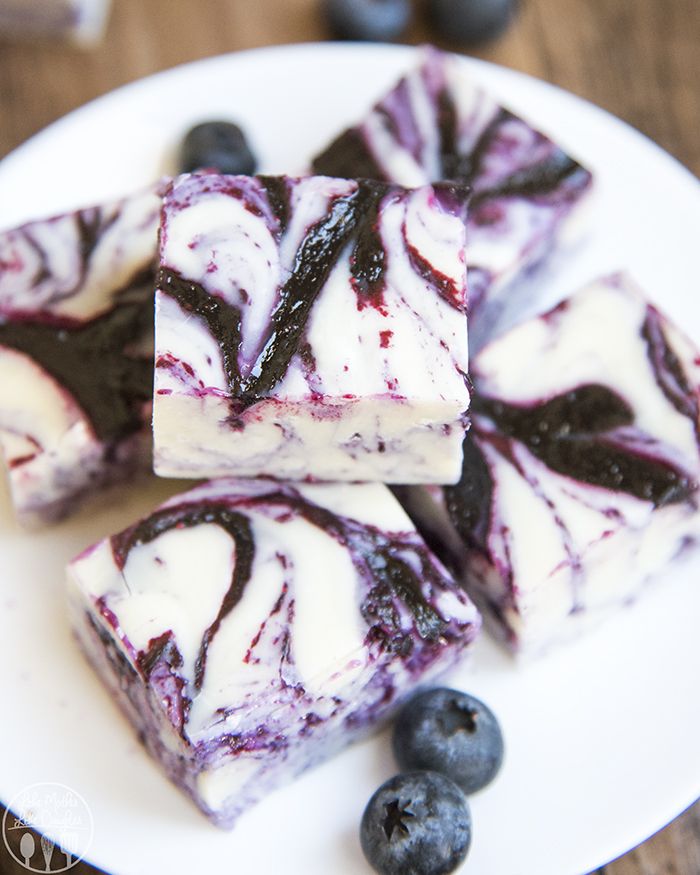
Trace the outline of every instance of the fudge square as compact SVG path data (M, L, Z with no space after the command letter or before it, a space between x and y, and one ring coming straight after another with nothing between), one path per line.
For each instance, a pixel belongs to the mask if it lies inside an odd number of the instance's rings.
M473 81L471 72L462 58L425 47L419 65L400 80L357 124L342 133L312 161L313 172L335 176L362 177L386 180L406 186L420 186L443 178L468 182L474 189L468 220L469 310L472 315L487 298L494 299L506 285L542 260L564 235L575 237L577 207L591 187L592 175L546 136L502 106Z
M459 479L466 410L468 406L465 238L466 188L447 184L408 190L384 183L323 178L247 177L185 175L175 182L164 198L156 311L154 449L156 474L176 477L259 476L303 480L455 483Z
M430 552L389 490L380 484L291 484L224 479L204 484L170 501L131 528L90 548L69 566L69 592L75 631L83 649L150 752L171 779L219 826L230 827L240 813L281 783L322 760L379 724L415 686L455 663L475 637L481 620L465 593Z
M153 357L153 295L160 199L154 189L118 201L26 224L0 234L0 451L8 473L13 505L20 520L27 523L50 522L75 509L79 499L112 481L122 478L136 466L143 466L150 455Z
M404 503L430 543L458 568L472 597L514 648L528 651L569 636L603 615L609 608L628 602L650 576L662 569L700 534L698 491L700 472L698 403L700 379L698 349L646 300L631 279L619 275L592 284L544 315L522 324L483 349L473 362L473 425L465 444L464 470L461 484L444 489L407 489Z

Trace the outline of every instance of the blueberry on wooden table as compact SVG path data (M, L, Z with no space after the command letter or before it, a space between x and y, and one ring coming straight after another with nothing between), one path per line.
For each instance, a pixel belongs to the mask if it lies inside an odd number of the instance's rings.
M255 173L257 162L244 133L238 125L225 121L208 121L199 124L190 129L185 136L180 149L179 168L181 172L192 172L199 169L213 169L223 174L242 175L251 175Z
M466 44L474 44L495 38L503 32L510 22L516 10L518 0L428 0L428 14L431 22L439 36L450 41Z
M335 38L347 40L374 41L387 41L396 39L402 35L411 18L411 0L322 0L322 11L330 31Z
M394 727L393 746L395 757L402 770L427 769L447 775L467 794L473 793L490 783L500 769L504 753L504 744L501 729L494 715L480 700L459 691L443 688L436 688L419 693L408 701L399 714Z
M454 871L466 858L471 841L471 816L466 798L457 785L444 775L426 771L400 774L388 780L373 795L364 812L360 829L361 846L368 862L381 875L445 875Z

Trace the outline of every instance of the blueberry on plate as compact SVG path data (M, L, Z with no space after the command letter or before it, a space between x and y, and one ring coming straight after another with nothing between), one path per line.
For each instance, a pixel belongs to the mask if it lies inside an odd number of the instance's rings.
M467 855L471 840L471 816L466 798L457 785L443 775L426 771L417 771L398 775L388 780L374 793L363 814L360 830L361 845L367 861L381 875L446 875L458 867Z
M387 41L397 39L405 31L411 16L411 0L322 0L322 10L329 29L335 38L347 40L378 41Z
M198 169L214 169L223 174L248 175L255 173L257 163L243 132L238 125L225 121L208 121L199 124L190 129L184 137L180 151L179 167L182 172L192 172Z
M473 793L490 783L500 769L504 753L504 744L501 729L493 713L479 700L462 692L444 688L437 688L418 693L405 704L395 723L392 740L395 757L402 770L424 769L439 772L450 777L467 794Z
M428 0L428 15L437 33L444 39L465 44L474 44L495 38L505 30L514 14L517 6L517 0Z

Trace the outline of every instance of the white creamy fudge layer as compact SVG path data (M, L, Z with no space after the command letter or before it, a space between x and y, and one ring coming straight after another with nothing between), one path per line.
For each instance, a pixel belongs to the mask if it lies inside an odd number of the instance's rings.
M69 566L69 595L74 626L82 647L153 756L208 817L221 826L230 826L242 811L277 786L378 725L410 691L454 663L478 633L479 616L467 596L428 549L391 493L382 485L282 485L269 482L222 480L203 485L171 500L135 526L90 548Z
M162 476L197 477L235 475L301 479L452 483L459 478L466 409L468 405L465 239L465 188L448 185L408 190L380 183L322 178L200 176L182 176L165 196L161 234L159 287L156 296L156 352L154 417L155 471Z
M698 402L700 379L698 349L646 301L631 279L618 275L591 285L541 317L526 322L484 349L473 363L473 428L465 443L464 477L457 487L408 489L403 496L407 508L429 540L458 567L468 590L516 650L532 650L571 635L612 608L632 599L646 580L658 572L699 537L698 486L700 471Z
M30 223L0 234L0 451L8 474L14 508L23 523L47 522L69 513L80 497L142 465L149 451L148 431L152 394L153 286L160 198L153 190L120 201Z
M507 285L543 259L556 244L577 236L579 206L591 188L592 175L549 138L499 104L475 82L464 59L426 47L419 65L410 71L353 127L349 128L313 160L313 172L336 176L380 179L411 187L447 179L468 183L473 189L468 220L469 310L473 316L485 300L495 298Z
M0 32L19 37L64 37L80 42L92 43L101 36L105 26L110 5L110 0L0 0Z

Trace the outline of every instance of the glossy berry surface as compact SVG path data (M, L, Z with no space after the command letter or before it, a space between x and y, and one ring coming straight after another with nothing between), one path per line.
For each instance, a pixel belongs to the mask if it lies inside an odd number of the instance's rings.
M361 823L360 838L363 851L368 862L381 875L445 875L454 871L467 856L471 840L471 818L467 800L457 785L444 776L433 772L422 771L400 774L385 782L374 794L367 805Z
M224 121L209 121L197 125L189 130L183 140L180 152L179 168L181 172L192 172L199 169L214 169L223 174L244 175L251 175L255 173L257 163L243 132L238 125Z
M510 22L516 10L517 4L516 0L429 0L428 7L429 18L439 36L450 41L466 44L475 44L495 38L503 32Z
M384 41L396 39L401 36L408 24L411 16L411 7L410 0L322 0L322 11L331 34L338 39L368 41Z
M419 693L407 702L400 713L394 727L393 740L394 754L402 770L428 769L447 775L467 794L473 793L490 783L500 769L504 753L504 744L501 729L494 715L480 700L461 692L444 688L438 688Z

